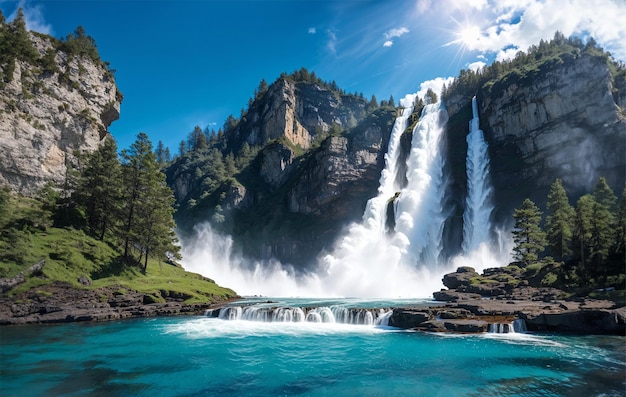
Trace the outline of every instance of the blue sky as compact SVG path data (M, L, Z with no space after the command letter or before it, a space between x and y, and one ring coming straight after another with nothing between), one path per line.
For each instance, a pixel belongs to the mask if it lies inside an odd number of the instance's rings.
M192 1L144 0L138 1L0 0L0 9L10 21L19 5L25 9L28 28L62 38L80 25L96 40L101 57L115 69L118 87L125 95L120 118L109 128L121 148L128 147L140 131L147 132L154 144L161 140L174 151L195 125L218 129L230 113L238 117L262 78L271 83L282 73L305 67L327 81L335 81L343 89L382 99L399 98L418 91L422 82L429 81L435 86L442 81L434 79L456 76L461 68L478 67L495 59L504 59L538 41L551 38L556 30L586 38L590 35L620 60L626 60L626 0L466 0L324 1L304 0Z

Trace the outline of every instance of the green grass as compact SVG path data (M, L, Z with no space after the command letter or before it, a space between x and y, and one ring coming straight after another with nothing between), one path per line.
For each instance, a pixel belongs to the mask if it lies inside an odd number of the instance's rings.
M14 277L22 271L27 276L25 282L6 292L10 296L15 296L23 292L58 281L72 285L76 288L91 289L102 287L119 286L120 290L131 289L152 296L154 302L164 302L166 297L180 298L189 303L212 302L237 296L234 291L218 286L214 281L195 273L186 272L182 267L153 259L149 259L146 273L142 272L140 267L127 264L115 247L86 235L83 231L70 228L49 227L42 219L38 202L23 198L17 199L11 198L9 209L0 220L0 225L4 230L12 229L12 234L0 233L0 243L5 251L21 250L14 255L8 256L4 254L0 258L0 278ZM46 263L40 273L32 275L26 274L29 267L43 259ZM91 285L85 286L78 281L82 276L91 280ZM19 238L19 247L15 249L15 244L7 239Z

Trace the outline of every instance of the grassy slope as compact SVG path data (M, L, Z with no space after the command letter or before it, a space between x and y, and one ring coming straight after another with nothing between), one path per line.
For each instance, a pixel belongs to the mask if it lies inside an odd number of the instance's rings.
M117 251L108 244L90 237L81 231L70 228L41 227L33 224L19 228L21 239L18 247L3 245L2 249L6 252L14 248L21 250L21 260L17 262L13 260L0 259L0 277L13 277L42 259L46 262L41 274L26 278L26 281L8 292L11 296L34 287L49 284L55 281L62 281L79 288L95 288L116 285L128 288L154 296L154 301L164 301L165 296L182 297L188 303L210 302L237 296L234 291L219 286L211 280L198 274L187 272L180 267L151 259L144 275L139 268L123 264ZM19 203L15 200L8 224L18 223L20 219L28 218L33 219L33 212L37 210L38 203L27 199L20 199ZM92 285L84 286L77 280L81 277L86 277L92 281Z

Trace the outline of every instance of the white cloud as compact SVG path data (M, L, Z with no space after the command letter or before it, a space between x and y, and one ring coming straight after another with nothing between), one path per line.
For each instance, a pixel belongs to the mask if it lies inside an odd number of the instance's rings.
M471 63L468 65L467 66L468 69L476 72L486 66L486 63L482 61L477 61L472 63Z
M516 48L507 48L509 49L502 50L498 52L496 59L498 61L512 60L515 56L520 50Z
M405 27L402 27L398 28L394 28L389 30L383 34L386 39L390 39L396 37L400 37L405 34L409 32L409 29Z
M337 39L336 35L332 30L328 30L327 32L328 36L328 40L326 46L329 52L335 55L336 55L337 52L336 47Z
M424 99L426 93L428 89L432 89L438 96L440 96L442 89L444 85L449 86L453 81L455 77L449 77L445 78L441 77L437 77L437 78L420 83L420 89L417 93L417 97Z
M53 30L51 25L46 23L44 19L43 13L40 5L31 5L28 1L20 0L15 10L6 20L13 20L17 14L17 10L21 7L23 10L25 18L26 26L28 30L36 31L40 33L52 35L53 34Z
M383 47L391 47L393 45L393 41L389 40L388 40L383 43Z
M308 33L311 34L316 34L316 29L315 27L311 27L308 29Z
M504 48L516 47L524 51L531 45L536 44L542 39L546 40L551 39L557 30L561 32L567 37L572 35L593 36L600 45L613 53L615 57L622 60L626 60L626 24L623 19L626 14L626 1L620 0L513 0L489 1L488 6L483 8L479 19L492 21L478 26L480 33L474 40L458 40L454 42L464 46L469 50L498 53L498 58L503 59L511 56L512 50Z

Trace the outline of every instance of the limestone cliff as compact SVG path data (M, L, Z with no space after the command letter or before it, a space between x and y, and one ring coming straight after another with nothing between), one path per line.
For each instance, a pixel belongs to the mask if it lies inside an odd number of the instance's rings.
M65 177L67 166L76 162L75 153L94 150L107 133L108 126L118 118L122 96L117 89L113 76L104 63L91 58L62 51L58 41L48 36L29 33L30 40L39 57L35 63L13 58L14 68L11 80L3 83L0 94L0 184L6 184L13 190L26 195L34 195L46 182L61 183ZM51 62L47 67L41 66L40 60L47 56Z

